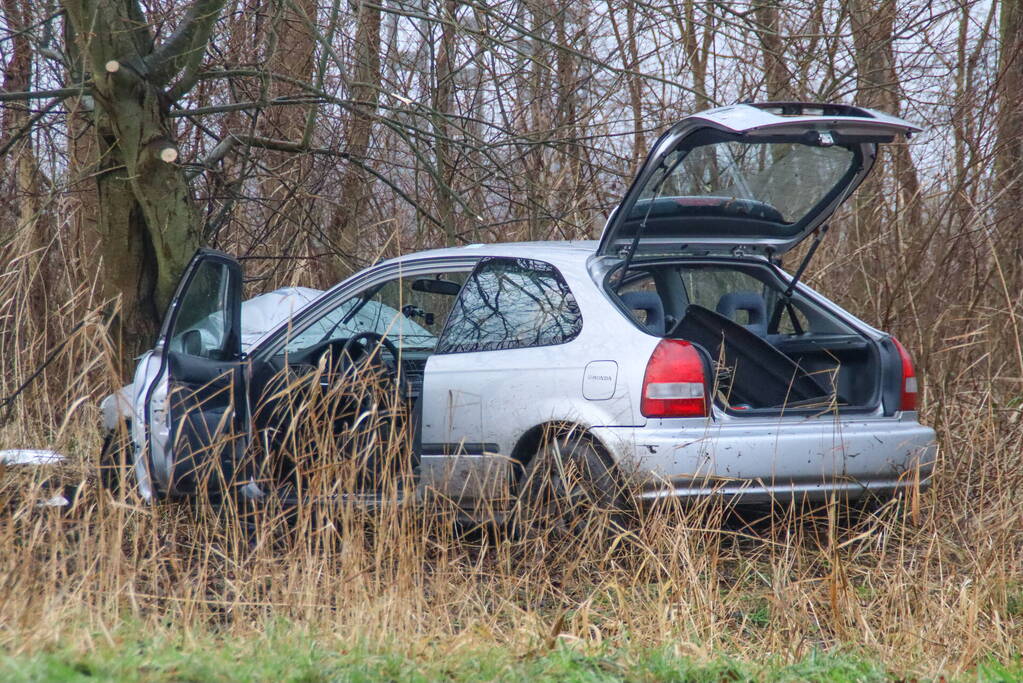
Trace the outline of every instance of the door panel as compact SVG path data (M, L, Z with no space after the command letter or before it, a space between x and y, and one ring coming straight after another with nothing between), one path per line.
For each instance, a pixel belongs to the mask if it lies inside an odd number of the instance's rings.
M556 414L549 401L562 402L566 392L581 396L583 358L577 367L565 366L574 362L564 354L564 345L577 338L583 324L579 306L561 274L550 264L533 259L484 258L466 282L448 318L435 355L428 361L424 385L423 440L423 481L463 502L500 495L510 480L512 445L529 429Z
M174 497L190 496L204 491L217 497L225 493L238 479L238 469L247 445L248 415L240 337L241 275L239 264L227 255L210 250L200 250L189 264L168 310L154 353L160 364L159 375L147 398L147 423L150 473L155 495Z
M434 355L427 360L422 390L420 427L421 437L421 484L432 488L456 500L475 499L478 495L478 483L474 471L483 464L479 460L483 457L482 422L483 399L477 374L467 370L464 356Z

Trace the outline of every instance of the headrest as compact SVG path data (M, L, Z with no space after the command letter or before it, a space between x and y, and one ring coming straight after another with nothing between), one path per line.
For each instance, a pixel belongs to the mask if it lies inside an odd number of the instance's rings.
M621 301L630 309L644 311L646 315L645 326L650 333L659 336L663 336L665 332L665 319L663 303L657 293L649 291L633 291L620 294Z
M730 292L721 297L716 308L716 312L735 322L735 312L740 311L746 311L748 316L748 322L743 325L751 331L763 336L767 334L767 323L766 304L763 297L758 293L751 291Z

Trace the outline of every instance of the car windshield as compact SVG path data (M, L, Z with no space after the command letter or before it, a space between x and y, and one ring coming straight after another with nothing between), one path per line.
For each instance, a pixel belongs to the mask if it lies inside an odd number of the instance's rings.
M433 334L392 307L376 300L353 297L292 338L287 345L287 350L292 352L306 348L316 343L330 339L347 338L364 331L374 332L388 337L405 348L415 348L431 350L436 346L437 340Z
M399 340L403 348L415 348L432 349L437 345L437 339L433 334L392 307L376 300L369 300L356 311L355 315L345 319L340 326L347 333L341 336L353 335L363 331L372 331ZM337 336L336 330L331 336Z
M629 220L653 219L654 223L675 219L699 219L693 229L702 233L743 234L762 232L781 234L798 230L797 225L846 182L855 162L855 152L841 145L819 146L797 141L746 142L725 140L675 150L668 155L645 184L638 200L629 214Z

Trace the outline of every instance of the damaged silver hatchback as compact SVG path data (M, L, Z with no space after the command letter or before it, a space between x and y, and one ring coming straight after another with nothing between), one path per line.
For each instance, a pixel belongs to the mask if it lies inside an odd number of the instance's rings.
M909 354L893 337L868 325L798 281L806 262L792 276L778 266L780 257L807 238L822 239L828 218L872 170L879 145L919 130L910 123L867 109L828 104L741 104L688 116L661 136L597 241L474 245L412 254L374 265L326 291L288 290L242 305L240 264L224 253L200 251L184 274L155 348L140 361L133 385L105 400L106 429L130 421L131 457L140 490L149 498L193 496L199 491L195 475L203 460L216 459L236 492L255 498L296 483L293 466L231 472L247 451L269 460L292 458L296 443L278 437L306 414L294 405L280 407L279 379L311 377L322 389L356 367L373 367L396 397L392 412L409 438L405 465L420 490L433 489L470 509L500 491L521 497L538 471L563 472L566 464L580 463L594 501L614 482L626 483L639 499L725 495L751 502L892 495L908 487L927 485L936 453L935 433L917 420L917 381ZM345 406L350 419L336 420L337 442L318 445L313 457L362 457L347 437L365 404L361 398ZM376 491L375 476L363 476L345 494L360 495ZM554 476L555 495L574 496L578 490ZM212 437L226 434L230 447L210 448Z

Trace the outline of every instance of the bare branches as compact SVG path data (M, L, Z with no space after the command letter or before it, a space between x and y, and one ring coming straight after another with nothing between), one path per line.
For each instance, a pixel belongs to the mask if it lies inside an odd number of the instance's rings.
M31 134L34 128L42 118L49 114L61 102L61 98L54 98L31 117L18 129L8 135L3 145L0 145L0 158L4 157L17 142L26 136Z
M301 143L249 135L239 135L231 134L219 143L206 158L202 164L202 168L211 168L222 160L238 145L274 151L290 153L335 154L332 150L325 149L309 148Z
M192 89L213 28L219 17L226 0L194 0L174 34L145 58L149 76L155 85L166 85L177 76L177 80L167 91L168 99L173 102Z
M79 87L60 88L56 89L12 92L0 92L0 102L17 101L27 101L37 99L57 98L60 100L69 97L80 96L89 92L89 85L83 85Z
M24 103L28 122L13 126L14 136L41 144L56 187L62 187L68 157L86 141L99 146L86 164L76 165L76 197L116 176L121 180L94 203L139 217L139 206L119 205L158 172L192 208L189 212L147 214L145 224L179 220L223 248L306 264L304 255L330 253L354 264L383 252L469 240L596 236L634 169L659 132L692 110L759 97L793 97L850 102L864 97L887 110L897 106L933 127L924 140L881 165L873 203L853 212L852 231L833 230L863 272L892 267L884 255L866 264L879 245L917 245L922 264L931 256L923 238L963 225L993 207L989 186L996 117L1011 111L999 106L996 5L907 4L904 0L763 0L743 4L634 0L359 0L272 0L257 12L243 4L225 13L223 0L62 0L66 14L28 2L31 16L4 26L30 40L35 61L32 82L0 93L0 103ZM331 284L330 269L309 265L307 270L261 273L272 283ZM950 148L955 178L941 165ZM74 98L84 96L85 109L72 113ZM950 195L964 198L953 211ZM124 284L146 277L135 272Z

